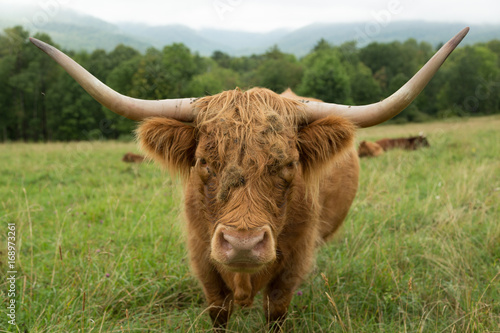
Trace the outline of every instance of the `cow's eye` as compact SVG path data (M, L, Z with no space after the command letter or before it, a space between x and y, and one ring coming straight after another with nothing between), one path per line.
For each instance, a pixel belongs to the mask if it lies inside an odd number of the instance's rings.
M293 161L288 163L287 163L280 173L281 178L287 182L288 184L291 183L294 177L295 173L295 169L297 165L297 162Z
M206 183L212 175L212 173L208 164L208 163L205 158L199 158L198 163L198 170L200 177L202 180L202 181Z

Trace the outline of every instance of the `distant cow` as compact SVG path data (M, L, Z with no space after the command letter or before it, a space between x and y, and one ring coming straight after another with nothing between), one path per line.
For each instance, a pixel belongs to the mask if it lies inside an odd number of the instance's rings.
M376 141L376 143L382 147L386 151L391 149L398 148L409 150L414 150L418 149L422 147L431 147L427 139L424 135L421 134L418 136L403 138L398 138L394 139L386 138Z
M324 101L315 98L309 97L304 97L296 95L291 89L292 88L288 88L288 89L281 93L280 95L283 97L284 97L295 100L303 101L322 102Z
M384 149L378 144L374 142L366 141L361 141L361 142L358 148L358 156L361 157L373 157L378 156L384 153Z
M141 163L144 161L145 157L140 155L134 154L130 152L129 152L125 154L122 159L123 162L134 163Z
M294 294L313 266L316 247L331 238L346 217L358 187L359 161L353 144L356 128L374 126L391 118L403 110L418 95L446 58L469 30L465 29L449 42L404 86L387 99L367 106L351 106L299 100L279 95L267 89L257 88L246 91L236 89L201 98L184 98L164 100L140 100L121 95L105 85L60 51L35 39L30 40L61 64L95 99L111 110L132 120L142 121L136 132L139 143L146 154L175 174L179 174L184 182L186 218L189 256L194 273L200 281L209 307L208 312L216 329L223 330L235 305L249 306L260 291L267 320L275 329L282 325Z

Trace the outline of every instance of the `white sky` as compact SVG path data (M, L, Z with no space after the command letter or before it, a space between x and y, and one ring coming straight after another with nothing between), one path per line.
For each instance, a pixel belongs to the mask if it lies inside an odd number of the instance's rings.
M146 23L150 25L182 24L195 28L211 27L232 30L240 30L264 32L280 28L297 28L316 22L340 22L378 21L385 22L407 20L423 20L445 22L461 22L471 24L493 23L500 24L500 0L333 0L188 0L35 0L0 0L2 3L31 4L50 14L62 6L80 11L113 23L122 21Z

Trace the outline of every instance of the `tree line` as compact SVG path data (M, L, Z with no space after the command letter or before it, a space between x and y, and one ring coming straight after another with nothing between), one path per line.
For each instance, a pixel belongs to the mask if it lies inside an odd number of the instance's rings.
M279 93L290 87L299 95L313 97L329 102L360 105L376 102L390 95L411 78L436 51L431 44L410 39L404 42L381 43L375 42L361 48L351 41L335 47L323 39L303 58L281 52L278 47L272 47L265 54L235 57L216 50L209 58L194 53L183 44L168 45L161 50L150 48L143 54L128 46L119 45L111 52L96 50L92 52L63 50L71 57L99 79L120 93L142 99L158 99L206 96L237 87L244 89L256 86L265 87ZM29 32L18 26L4 30L0 38L0 141L51 141L117 139L130 136L135 126L134 122L118 116L107 110L94 100L67 74L52 60L28 41ZM454 52L418 98L401 114L395 118L394 122L419 121L456 116L487 115L500 112L500 40L461 47ZM49 35L41 33L33 36L54 46Z

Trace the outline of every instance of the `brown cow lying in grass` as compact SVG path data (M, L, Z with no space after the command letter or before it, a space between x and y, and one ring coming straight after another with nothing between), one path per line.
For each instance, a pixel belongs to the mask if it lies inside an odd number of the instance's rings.
M374 157L379 156L384 153L384 149L378 144L373 142L367 141L361 141L358 148L358 156L361 157Z
M198 99L140 100L121 95L106 86L61 52L45 43L32 39L34 43L61 64L92 96L109 109L130 119L143 121L136 131L141 147L154 159L174 173L180 174L185 184L185 209L187 220L189 256L194 272L200 281L209 307L209 313L215 328L225 328L235 304L245 306L251 305L256 294L262 289L264 312L268 323L276 329L281 327L295 291L305 279L313 264L316 247L332 236L345 219L357 190L359 170L358 156L353 144L356 127L374 126L391 118L404 109L421 91L450 53L464 37L469 29L465 29L444 46L411 80L389 98L369 106L350 106L297 100L279 95L267 89L257 88L246 91L237 89Z
M123 162L134 163L141 163L144 161L145 157L141 155L136 154L129 152L125 154L122 159Z
M411 137L403 138L394 138L396 139L384 138L375 142L382 147L385 151L397 148L409 150L414 150L418 149L422 147L431 147L427 139L424 135L420 134L421 135Z

